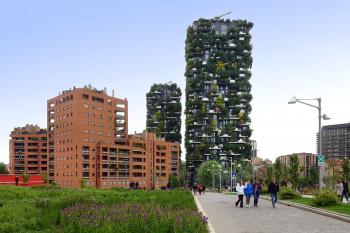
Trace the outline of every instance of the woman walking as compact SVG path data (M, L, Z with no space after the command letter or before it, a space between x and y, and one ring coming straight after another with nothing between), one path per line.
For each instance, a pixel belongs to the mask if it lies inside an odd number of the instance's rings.
M336 188L336 192L340 198L341 202L342 201L342 197L343 187L343 183L339 180L337 180Z
M246 208L249 208L251 195L253 194L253 185L248 181L245 186L244 191L244 193L246 197Z
M235 204L237 208L239 203L240 204L240 208L243 208L243 200L244 190L243 181L239 182L237 182L236 189L236 190L238 194L238 199L235 203Z
M258 201L260 194L262 188L260 182L258 181L256 181L253 188L254 188L254 207L258 207Z

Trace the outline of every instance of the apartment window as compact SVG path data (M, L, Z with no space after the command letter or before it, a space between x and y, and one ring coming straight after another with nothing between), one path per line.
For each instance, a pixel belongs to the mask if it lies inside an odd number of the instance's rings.
M84 130L84 133L87 134L88 134L88 130Z
M90 106L87 104L82 105L85 107L83 108L88 108Z
M91 130L91 134L94 134L96 132L93 130Z
M85 94L82 94L82 98L85 99L89 99L89 95Z
M86 138L85 137L84 142L89 142L89 140L90 139Z
M102 132L100 131L97 133L100 135L102 135Z

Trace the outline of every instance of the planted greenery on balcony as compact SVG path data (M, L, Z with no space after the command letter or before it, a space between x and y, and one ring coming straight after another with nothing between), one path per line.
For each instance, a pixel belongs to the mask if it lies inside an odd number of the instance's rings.
M186 69L185 73L186 79L186 124L185 145L187 150L186 159L189 166L197 168L202 161L209 159L220 159L223 155L227 158L234 156L239 159L250 157L250 140L251 132L249 115L251 111L250 101L252 100L250 79L252 62L251 52L252 48L251 39L249 32L253 24L244 20L200 19L187 29L186 50Z
M181 143L181 114L182 110L181 103L181 89L175 84L154 84L146 95L147 99L147 120L146 125L148 130L155 133L158 137L162 137L166 139L166 141L177 142Z

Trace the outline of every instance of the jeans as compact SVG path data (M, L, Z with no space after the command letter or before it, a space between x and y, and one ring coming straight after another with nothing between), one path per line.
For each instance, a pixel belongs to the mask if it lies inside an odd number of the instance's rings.
M239 194L238 197L239 198L237 202L235 204L237 207L240 202L240 208L243 208L243 194Z
M344 196L345 198L348 203L348 193L342 193L341 197L341 201L343 201Z
M249 206L250 202L251 195L246 195L246 205Z
M260 194L261 193L257 192L254 194L254 206L257 206L258 205L258 201Z
M271 197L271 199L273 207L274 207L276 202L277 202L277 193L270 193Z

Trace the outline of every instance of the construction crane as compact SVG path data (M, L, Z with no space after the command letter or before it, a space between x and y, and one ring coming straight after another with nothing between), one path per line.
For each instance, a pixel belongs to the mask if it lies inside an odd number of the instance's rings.
M232 11L226 13L212 18L212 20L218 20L224 16L228 15L232 13Z

